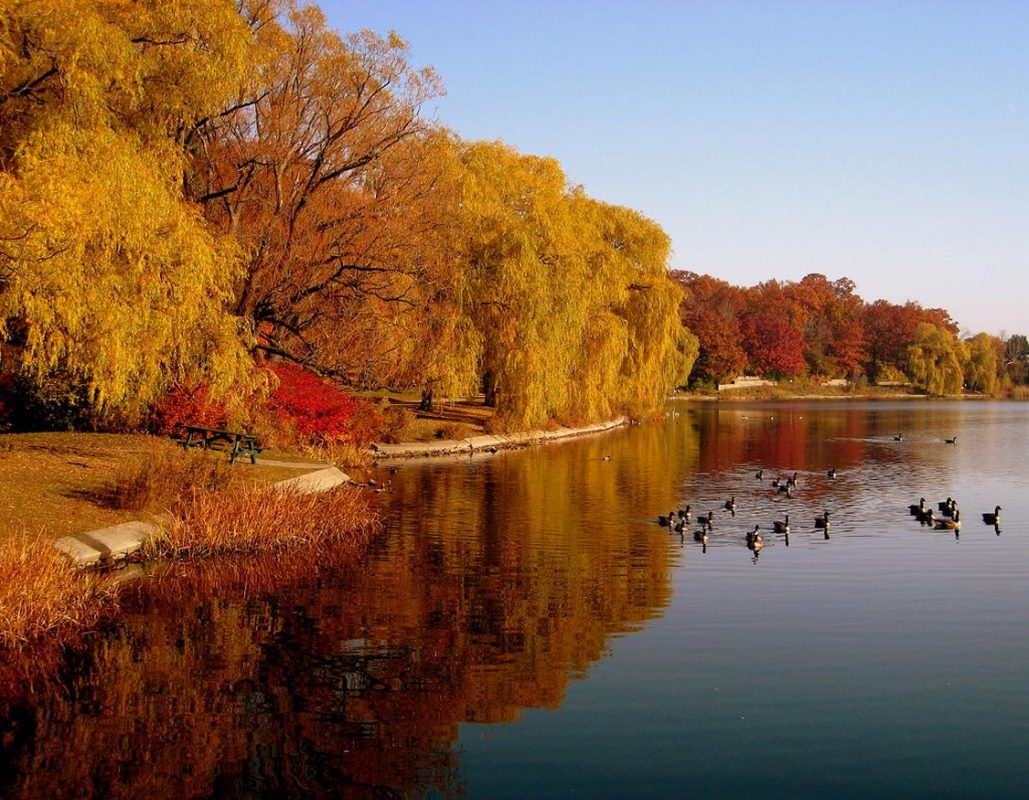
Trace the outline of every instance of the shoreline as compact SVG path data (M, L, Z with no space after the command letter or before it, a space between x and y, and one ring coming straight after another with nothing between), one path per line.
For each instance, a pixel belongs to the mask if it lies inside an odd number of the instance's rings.
M553 441L609 431L629 424L629 419L623 416L607 421L573 428L561 427L551 430L538 430L507 434L482 435L460 439L428 442L374 443L369 448L376 464L384 461L439 457L480 453L494 453L501 450L516 449Z
M933 396L914 393L897 393L895 394L849 394L845 395L795 394L775 397L759 396L719 396L688 394L682 394L667 398L671 401L744 403L742 402L788 402L808 400L827 401L857 401L861 400L877 402L902 401L1011 401L1018 402L1017 398L995 397L977 394Z

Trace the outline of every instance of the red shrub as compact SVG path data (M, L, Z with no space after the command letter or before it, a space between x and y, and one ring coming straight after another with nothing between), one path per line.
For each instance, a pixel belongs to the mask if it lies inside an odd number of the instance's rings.
M301 367L291 363L278 363L270 367L279 379L279 384L269 399L267 408L277 415L290 421L300 435L315 442L365 444L373 439L382 425L381 415L375 406L357 399Z
M225 424L226 413L224 406L220 403L211 402L209 388L203 385L197 386L181 385L167 392L156 404L149 415L148 426L155 434L172 434L182 425L196 425L206 427L219 427Z

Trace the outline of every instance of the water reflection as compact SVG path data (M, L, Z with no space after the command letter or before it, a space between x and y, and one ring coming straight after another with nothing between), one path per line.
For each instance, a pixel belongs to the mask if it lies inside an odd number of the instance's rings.
M923 568L924 557L945 538L949 551L963 556L986 542L978 524L943 538L921 515L949 495L1000 536L1000 522L987 511L1020 495L1026 407L888 404L685 407L662 422L563 445L507 454L395 466L391 493L380 495L387 529L360 567L336 563L332 552L165 571L130 591L119 624L102 636L62 689L5 715L0 794L13 797L139 796L364 797L474 794L540 795L565 776L542 756L528 767L517 749L488 762L462 734L462 723L510 723L534 708L563 709L574 687L630 633L641 643L656 626L664 631L660 647L639 647L656 665L653 673L608 658L602 671L617 689L595 699L589 723L598 730L624 731L617 746L574 753L601 776L635 762L624 753L638 744L656 762L645 786L634 776L634 791L663 797L688 784L713 797L724 784L704 783L704 763L661 748L692 734L704 740L718 781L733 771L716 754L776 746L786 719L795 738L825 723L826 709L847 705L820 676L846 673L867 651L877 693L894 682L879 653L890 650L903 662L911 631L884 643L860 621L903 619L874 584L897 574L904 607L918 607L917 636L946 627L914 590L948 601L954 584L975 580L968 607L987 602L995 578L1022 589L1025 558L980 562L984 580L965 562L949 561L939 575ZM763 687L754 731L713 727L718 711L681 674L693 662L703 680L732 681L738 669ZM742 797L773 785L771 757L738 780ZM791 718L807 694L778 703L793 685L822 697L812 720ZM807 750L837 764L855 750L847 743L827 754L824 741L806 741ZM946 638L920 641L926 652L952 652L956 644ZM1025 548L1013 537L987 538L993 550ZM855 765L852 785L873 793ZM768 619L766 608L789 608L790 613ZM1025 529L1018 510L1004 524ZM822 668L837 652L850 661ZM629 784L608 783L607 790L622 794ZM853 730L849 717L832 729ZM991 621L1008 619L991 606Z

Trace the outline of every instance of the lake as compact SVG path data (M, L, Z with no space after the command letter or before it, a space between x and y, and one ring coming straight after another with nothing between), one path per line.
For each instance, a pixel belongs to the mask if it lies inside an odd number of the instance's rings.
M119 622L101 636L64 686L4 721L0 795L14 797L581 797L1009 797L1029 794L1029 467L1029 404L994 402L669 403L665 420L524 451L398 465L382 501L385 529L364 564L335 564L332 551L171 569L128 590ZM657 516L688 505L715 518L708 544L658 525ZM959 532L923 526L908 511L923 496L930 507L952 496L962 513ZM798 474L792 498L772 487L771 480ZM757 523L765 540L762 550L749 549L744 535ZM790 514L789 540L771 525ZM997 527L981 518L1002 505ZM814 522L829 510L828 531Z

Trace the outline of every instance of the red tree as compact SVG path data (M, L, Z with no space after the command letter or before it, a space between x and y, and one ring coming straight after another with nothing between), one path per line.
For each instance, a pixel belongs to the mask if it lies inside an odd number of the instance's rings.
M803 372L806 365L803 353L804 342L802 333L781 317L766 312L745 318L740 326L743 345L749 357L752 370L762 375L794 376Z

